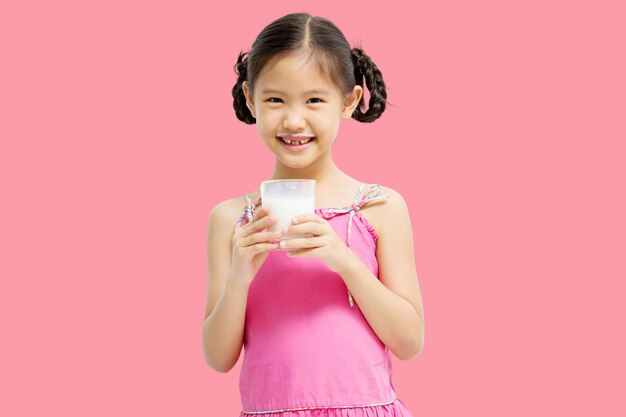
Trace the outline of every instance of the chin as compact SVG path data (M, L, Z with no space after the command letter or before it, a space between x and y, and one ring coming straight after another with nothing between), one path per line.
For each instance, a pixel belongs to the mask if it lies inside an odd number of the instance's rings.
M312 164L310 162L298 163L291 163L288 161L281 160L282 164L289 168L296 169L306 168Z

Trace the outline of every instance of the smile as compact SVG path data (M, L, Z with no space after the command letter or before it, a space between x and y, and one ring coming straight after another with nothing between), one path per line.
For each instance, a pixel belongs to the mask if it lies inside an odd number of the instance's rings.
M276 136L286 144L299 145L306 144L315 138L312 134L288 134L280 133Z
M280 138L284 143L292 145L300 145L308 143L312 140L314 139L312 138L308 138L303 140L297 141L299 140L292 140L285 138Z
M302 151L309 147L310 143L315 140L315 136L309 135L280 134L276 137L284 147L289 150L297 152Z

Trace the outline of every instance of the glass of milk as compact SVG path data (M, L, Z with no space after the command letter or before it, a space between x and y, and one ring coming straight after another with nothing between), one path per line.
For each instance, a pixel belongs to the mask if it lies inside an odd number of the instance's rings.
M269 208L269 216L274 216L278 219L276 223L268 227L268 231L280 231L286 226L290 225L293 217L303 214L314 213L315 207L315 180L303 179L289 179L287 180L273 180L263 181L260 186L262 206ZM308 237L308 234L288 234L281 236L281 240L291 239L299 237Z

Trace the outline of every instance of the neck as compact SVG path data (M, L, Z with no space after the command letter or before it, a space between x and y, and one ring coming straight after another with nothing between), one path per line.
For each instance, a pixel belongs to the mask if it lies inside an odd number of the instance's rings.
M274 171L271 180L296 178L301 179L314 179L319 184L338 184L345 180L349 177L339 169L330 155L326 158L320 158L306 167L298 168L289 167L283 164L280 160L276 159Z

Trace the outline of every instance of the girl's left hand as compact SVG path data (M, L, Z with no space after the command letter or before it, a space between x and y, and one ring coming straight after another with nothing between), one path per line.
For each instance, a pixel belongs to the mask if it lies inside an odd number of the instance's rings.
M334 272L338 272L344 270L349 263L353 261L354 257L354 253L347 246L336 233L328 221L316 214L303 214L296 217L286 229L283 229L283 234L311 234L311 237L289 239L280 241L280 249L287 249L287 255L291 257L313 257L321 259Z

